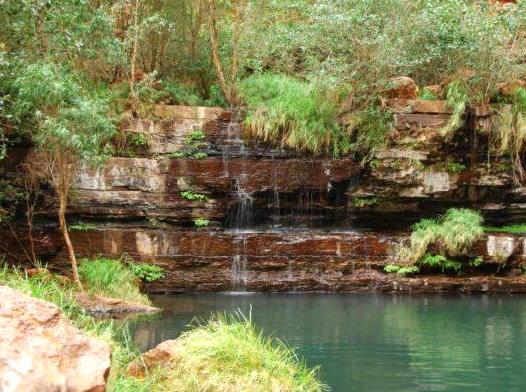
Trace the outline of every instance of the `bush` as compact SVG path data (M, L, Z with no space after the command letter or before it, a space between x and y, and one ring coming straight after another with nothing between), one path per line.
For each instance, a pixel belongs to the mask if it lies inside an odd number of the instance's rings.
M141 263L137 263L129 262L129 267L136 277L146 282L153 282L160 279L164 278L165 274L164 273L164 269L156 265L150 264Z
M162 373L166 375L165 386L176 385L183 391L252 391L257 392L280 391L302 391L307 392L322 391L326 389L316 377L317 370L308 370L304 363L299 362L294 352L278 340L264 337L255 327L251 320L241 316L235 317L217 316L205 324L201 324L183 334L177 339L178 343L177 361L172 364L170 370Z
M140 292L135 274L120 261L100 257L92 260L86 259L80 261L79 268L79 275L88 292L93 295L99 295L122 299L133 303L146 304L150 303L148 297Z
M404 261L415 262L420 261L427 252L431 245L436 245L445 256L459 256L464 255L477 240L483 235L482 218L479 213L468 209L450 209L441 217L437 219L424 219L414 225L409 246L402 246L398 253L398 258Z
M317 91L315 85L281 74L258 74L249 77L240 82L239 89L247 108L246 127L250 136L260 138L270 143L316 154L329 153L336 155L347 152L349 148L349 138L339 126L336 120L337 106Z

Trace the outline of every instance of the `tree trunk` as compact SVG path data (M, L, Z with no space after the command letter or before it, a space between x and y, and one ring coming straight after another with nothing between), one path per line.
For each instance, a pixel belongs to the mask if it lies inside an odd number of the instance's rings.
M82 290L82 285L79 277L76 258L72 244L70 239L66 222L65 214L67 205L67 199L63 195L59 195L59 210L58 215L60 227L67 249L72 269L72 276L74 281L78 288Z

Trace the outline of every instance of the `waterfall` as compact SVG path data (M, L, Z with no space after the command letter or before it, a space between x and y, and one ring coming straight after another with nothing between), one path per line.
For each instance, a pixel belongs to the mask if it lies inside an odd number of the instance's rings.
M248 181L247 164L248 153L241 136L240 118L238 112L233 112L232 117L226 128L224 144L222 151L223 169L223 175L232 178L232 189L231 193L233 201L227 217L227 225L234 229L234 234L233 241L235 245L235 253L232 257L231 271L232 289L235 292L245 292L248 279L248 263L246 241L246 233L241 232L241 229L251 226L253 221L252 216L253 199L247 188ZM241 166L238 174L234 175L235 165L231 171L228 162L233 156L241 159Z
M247 258L246 237L244 234L236 234L234 237L234 241L236 250L236 254L232 258L231 274L232 284L232 292L245 292L248 279L248 273L247 268L248 262Z

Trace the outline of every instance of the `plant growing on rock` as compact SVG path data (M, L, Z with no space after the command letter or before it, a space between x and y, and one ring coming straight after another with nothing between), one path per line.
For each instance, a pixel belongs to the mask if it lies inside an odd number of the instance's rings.
M410 244L399 249L397 257L401 260L407 262L420 262L429 250L430 246L435 246L442 255L452 257L465 255L476 241L483 235L482 218L479 213L468 209L450 209L444 215L437 219L424 219L414 225L410 240ZM431 262L434 260L427 260Z
M208 219L200 218L199 218L194 221L194 223L195 227L199 228L206 227L209 225L210 221Z
M145 282L149 283L161 279L165 276L163 268L153 264L139 263L129 262L128 265L130 269L134 274L138 278Z
M193 191L183 191L179 194L185 199L191 201L207 201L208 199L207 195L191 192Z
M71 189L78 169L82 165L93 165L100 164L108 152L108 143L115 130L115 126L107 114L107 103L102 99L90 96L77 81L76 77L65 68L50 62L37 62L23 68L22 72L14 82L20 111L28 114L35 113L36 128L31 136L38 149L41 162L41 173L50 183L58 199L58 218L61 231L67 248L72 269L73 278L77 285L82 285L78 274L76 256L68 232L66 220L66 212Z

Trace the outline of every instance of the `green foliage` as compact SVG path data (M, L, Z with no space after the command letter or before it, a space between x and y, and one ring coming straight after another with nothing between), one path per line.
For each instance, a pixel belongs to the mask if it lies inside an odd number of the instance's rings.
M84 163L91 164L98 164L109 151L109 142L115 131L114 123L107 115L108 103L104 98L90 96L88 92L83 89L76 79L76 75L70 72L62 66L48 62L36 62L23 68L20 75L14 80L13 86L16 92L17 103L17 116L22 117L34 114L34 118L38 125L33 131L32 136L33 140L41 150L53 155L66 153L71 160L77 159Z
M471 260L470 259L469 265L472 267L477 268L481 265L482 265L484 261L482 257L478 256L479 257L476 257Z
M380 204L380 200L376 197L354 197L351 202L354 207L361 208L374 206Z
M241 94L247 106L247 113L245 124L249 135L271 143L316 154L329 153L336 155L347 152L350 146L349 138L336 122L337 106L325 97L316 88L315 84L310 84L286 75L265 73L251 76L241 81L239 86Z
M204 131L200 130L194 130L188 135L187 140L190 142L197 142L204 141L206 137L206 133Z
M165 277L164 270L163 268L153 264L139 263L130 262L128 265L130 269L136 277L143 281L150 283Z
M206 159L208 156L209 155L205 152L197 152L192 155L193 157L194 158L199 160L204 159Z
M93 295L99 295L126 300L130 302L142 304L150 304L149 299L145 295L140 293L137 283L135 274L120 261L100 257L92 260L85 259L80 261L79 268L79 274L82 281L89 293Z
M71 231L85 232L92 231L97 229L97 226L92 224L80 222L79 222L72 224L68 225L68 230Z
M446 98L448 107L453 111L447 125L441 129L441 133L446 136L450 136L462 127L464 123L463 117L469 103L469 98L464 85L459 81L454 81L447 86L446 91Z
M199 218L194 221L194 223L195 227L199 228L206 227L209 225L210 221L206 219L202 218Z
M351 150L361 153L367 157L373 155L375 150L381 149L386 147L388 142L388 133L392 127L392 113L383 109L376 105L372 105L360 110L352 112L350 123L347 127L347 132L349 132L352 141Z
M425 88L421 90L420 99L429 101L433 101L438 99L429 89Z
M526 224L509 224L511 225L507 225L499 227L489 227L491 226L484 227L485 232L496 233L500 233L519 234L526 233Z
M317 378L317 369L309 370L304 363L299 362L294 351L278 340L265 337L256 328L251 319L241 316L218 315L206 323L202 323L178 337L178 360L165 372L166 380L164 386L177 385L180 390L218 391L249 390L256 392L263 392L275 390L290 391L319 392L327 389Z
M437 219L424 219L413 226L413 230L410 241L410 245L401 247L398 256L401 260L413 262L419 261L427 252L431 245L435 245L449 256L457 256L464 255L470 248L483 234L482 222L482 218L479 213L468 209L450 209L444 215Z
M448 172L455 173L459 173L463 172L466 168L466 165L465 165L461 163L453 162L449 162L446 164L446 168Z
M208 199L209 198L205 195L197 193L195 193L191 191L183 191L179 194L185 199L191 201L207 201Z
M384 271L387 273L395 273L402 276L405 276L417 274L420 272L420 268L418 266L412 265L403 265L389 264L384 267Z
M512 161L514 174L518 180L524 180L524 170L522 162L522 157L526 144L526 89L519 87L513 91L508 105L503 106L499 112L498 116L497 127L492 127L491 142L496 152L501 155L509 155Z
M459 274L463 266L464 265L460 262L452 260L442 255L425 254L419 262L420 264L430 268L439 269L443 273L447 271L453 271Z

